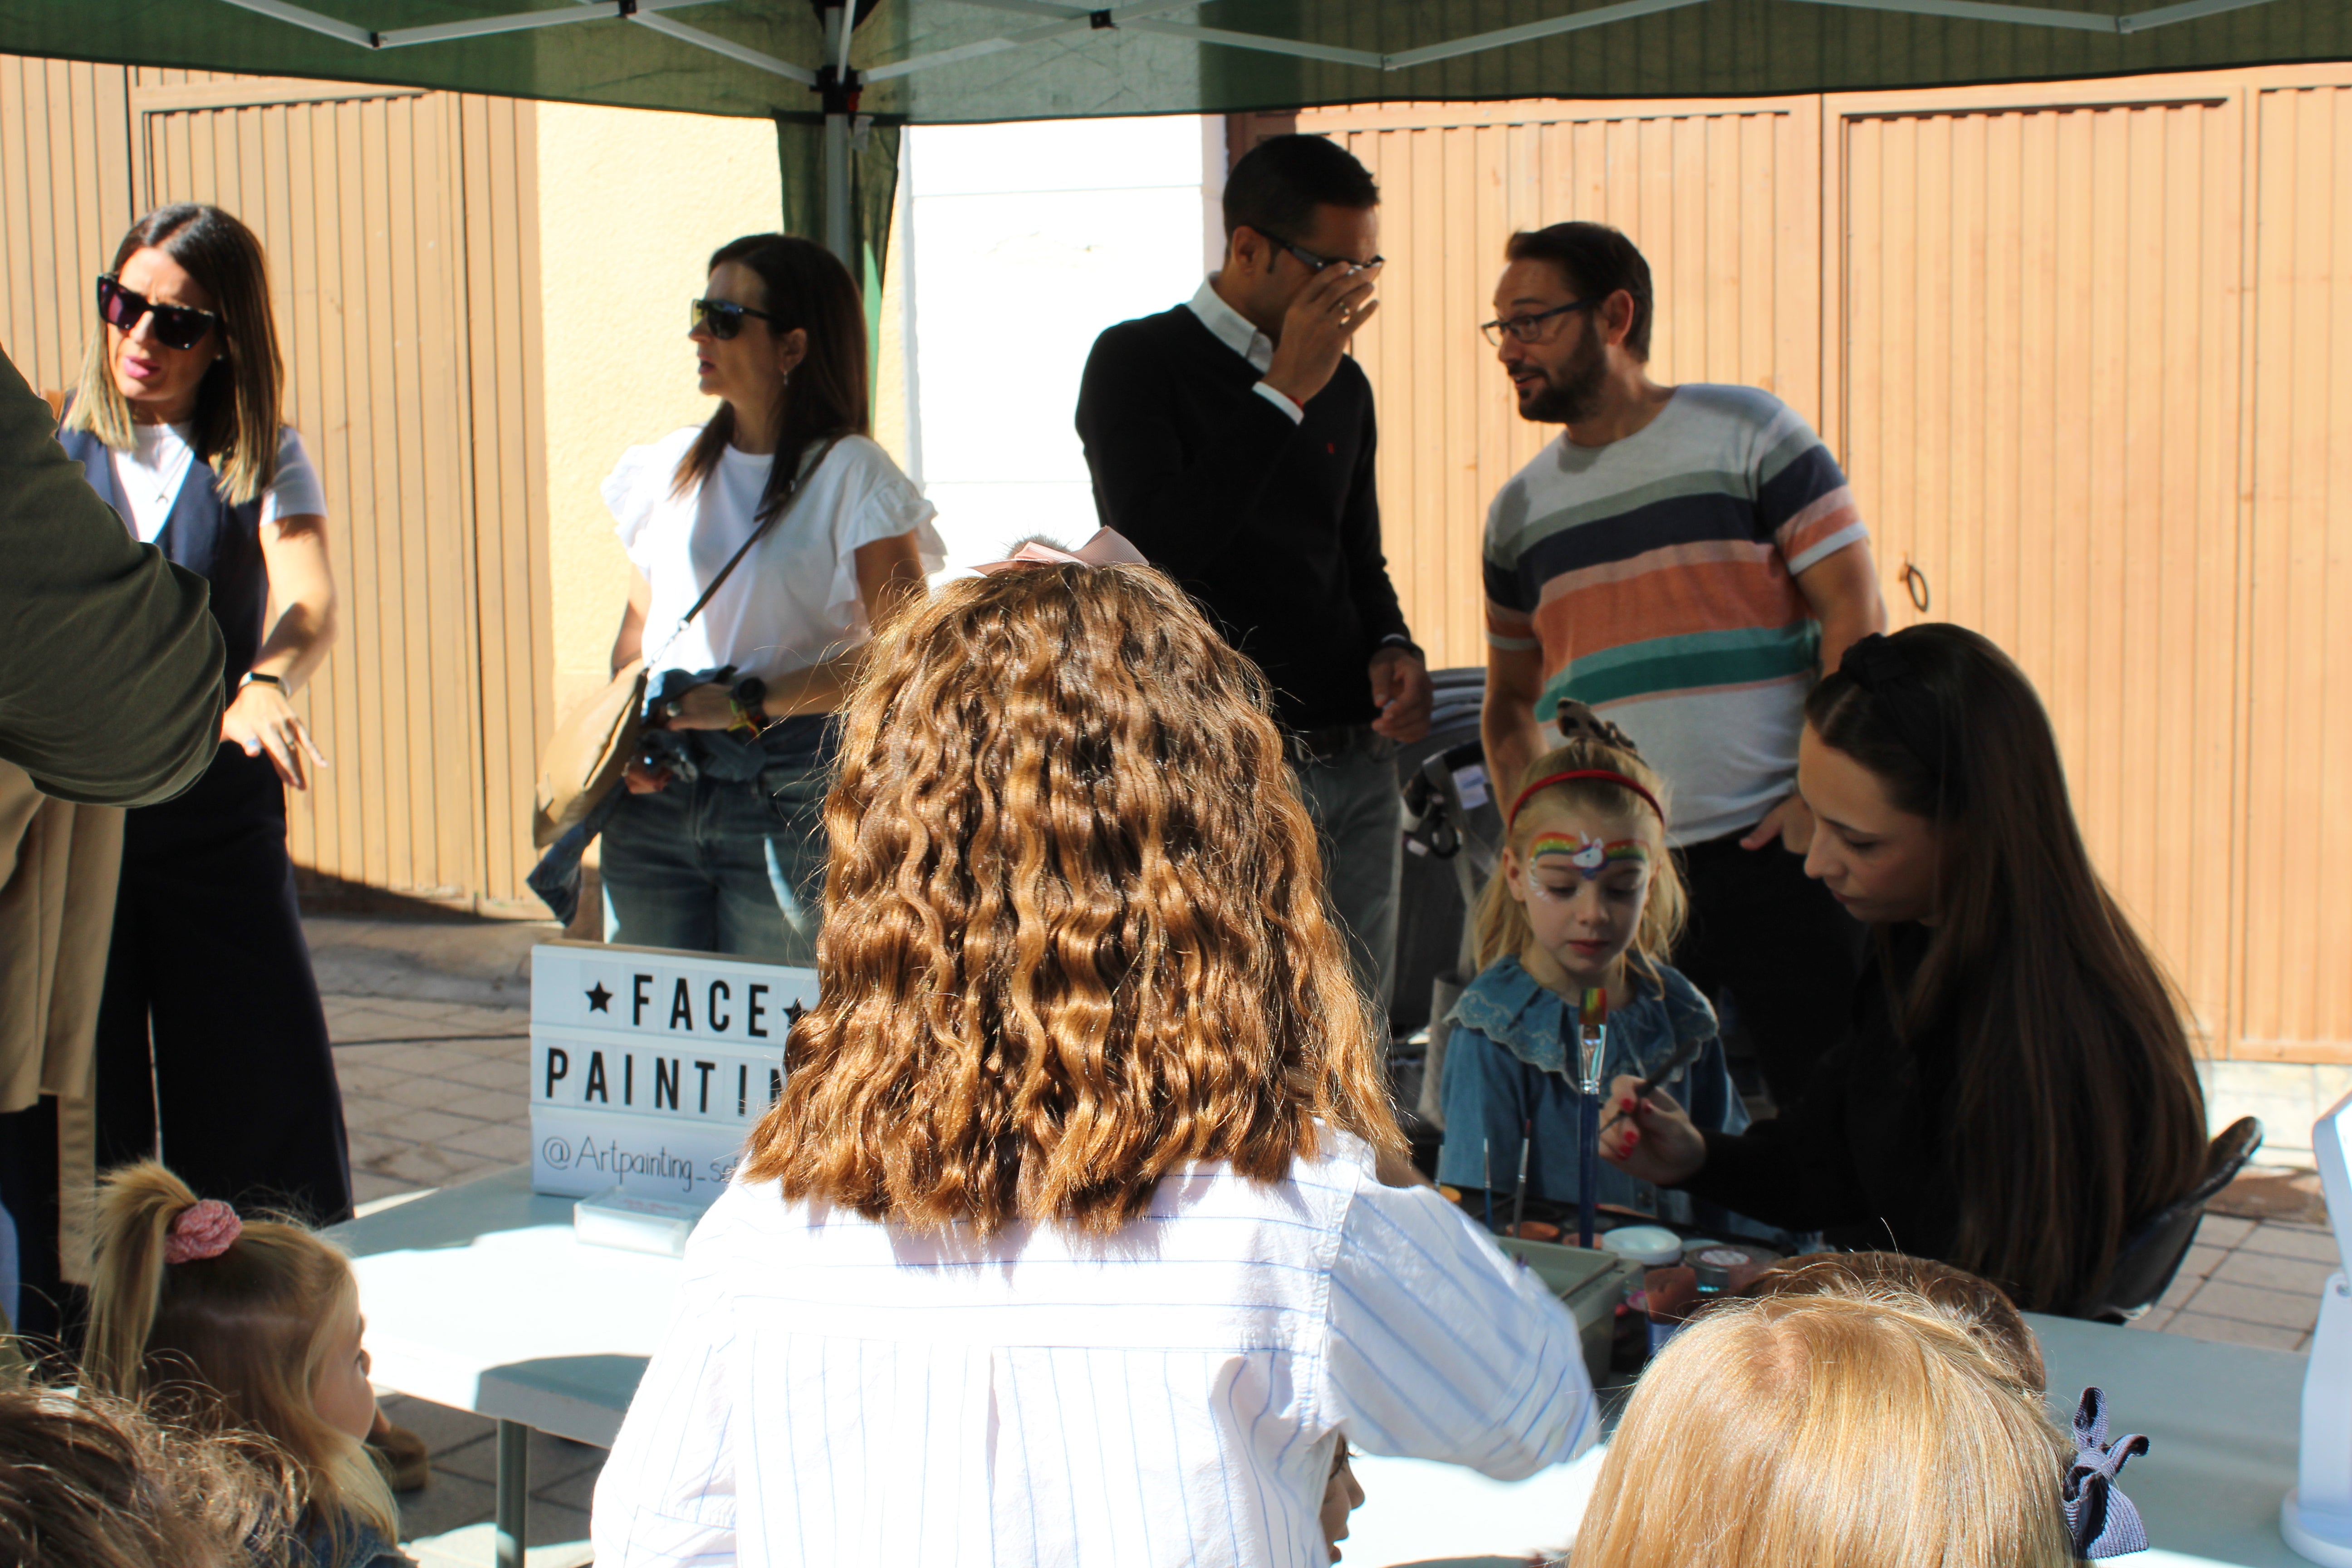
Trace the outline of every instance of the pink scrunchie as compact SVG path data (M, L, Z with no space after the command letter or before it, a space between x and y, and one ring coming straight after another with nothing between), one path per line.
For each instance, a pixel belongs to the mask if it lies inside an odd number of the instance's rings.
M165 1262L174 1265L218 1257L233 1245L242 1232L242 1223L233 1208L225 1201L205 1199L184 1211L174 1220L165 1242Z

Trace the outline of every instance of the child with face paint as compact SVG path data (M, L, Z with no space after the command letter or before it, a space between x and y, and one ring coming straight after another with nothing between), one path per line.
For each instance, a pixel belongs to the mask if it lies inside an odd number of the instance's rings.
M1525 1141L1526 1199L1545 1205L1579 1201L1579 999L1594 987L1607 996L1605 1085L1622 1073L1643 1078L1664 1066L1685 1042L1696 1045L1696 1055L1667 1080L1698 1123L1723 1131L1744 1131L1749 1119L1728 1075L1711 1004L1664 959L1685 917L1685 894L1664 837L1664 784L1621 731L1580 704L1562 703L1559 717L1567 743L1538 760L1509 807L1503 862L1475 917L1478 973L1454 1007L1441 1082L1446 1127L1436 1175L1447 1186L1492 1193L1498 1225L1517 1194ZM1674 1223L1763 1234L1766 1228L1604 1165L1597 1173L1597 1202Z

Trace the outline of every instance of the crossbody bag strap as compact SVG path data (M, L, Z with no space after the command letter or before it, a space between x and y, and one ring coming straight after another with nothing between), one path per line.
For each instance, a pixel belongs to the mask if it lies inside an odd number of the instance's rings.
M741 561L767 532L793 509L807 485L841 438L837 436L828 439L814 459L796 479L784 502L756 526L752 533L722 567L692 605L679 619L675 629L654 657L657 659L709 603Z

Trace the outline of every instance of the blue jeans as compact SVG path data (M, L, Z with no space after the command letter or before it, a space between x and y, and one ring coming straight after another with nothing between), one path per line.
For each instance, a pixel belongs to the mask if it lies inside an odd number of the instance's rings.
M607 942L720 952L803 967L814 964L826 856L821 812L832 776L836 726L796 720L781 723L755 742L709 731L681 734L685 763L659 792L627 796L603 830L601 868Z
M1402 811L1392 744L1363 726L1355 743L1340 754L1292 764L1292 770L1316 825L1328 896L1347 936L1357 979L1385 1021L1392 996L1402 857Z

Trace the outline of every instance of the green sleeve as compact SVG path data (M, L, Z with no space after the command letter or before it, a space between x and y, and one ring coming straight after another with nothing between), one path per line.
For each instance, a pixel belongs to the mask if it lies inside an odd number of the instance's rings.
M89 804L131 806L167 799L192 785L215 754L222 706L223 639L207 606L208 588L203 578L168 563L155 546L139 544L56 441L49 407L0 356L0 560L8 563L0 575L0 757L21 767L51 796Z

